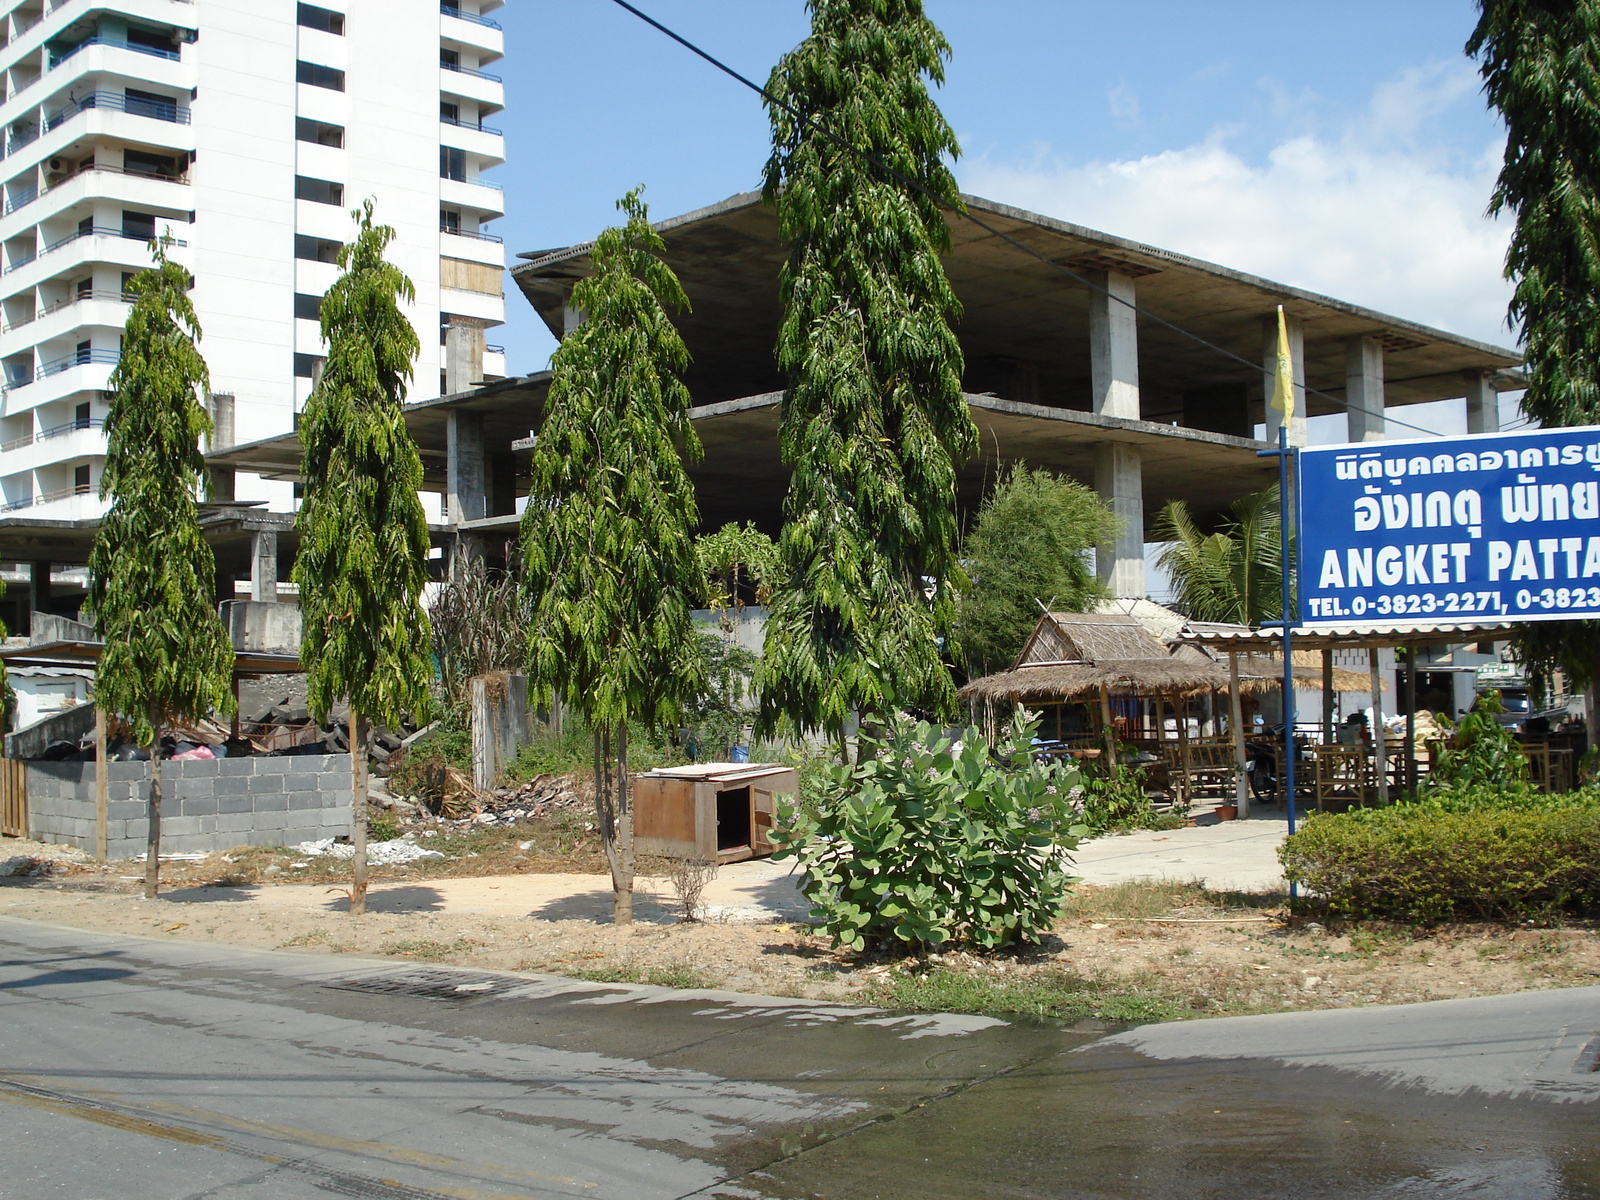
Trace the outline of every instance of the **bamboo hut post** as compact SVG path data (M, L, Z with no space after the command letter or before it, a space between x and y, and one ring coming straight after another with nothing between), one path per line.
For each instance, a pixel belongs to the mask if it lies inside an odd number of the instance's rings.
M1230 649L1228 653L1229 661L1229 697L1230 701L1229 724L1233 742L1236 765L1236 801L1239 819L1247 818L1249 814L1249 787L1243 718L1243 708L1240 686L1238 655L1236 651Z
M1406 728L1405 771L1408 789L1414 790L1417 785L1417 766L1415 750L1416 688L1416 648L1409 645L1406 649Z
M1321 652L1323 729L1323 744L1332 745L1336 741L1335 718L1336 700L1334 686L1334 674L1333 653L1331 648L1324 648Z
M1380 804L1387 805L1389 800L1387 765L1387 753L1384 735L1383 714L1381 695L1382 687L1379 665L1379 647L1373 645L1369 650L1369 681L1372 705L1372 735L1375 753L1377 796Z
M1109 695L1103 682L1099 687L1099 703L1102 727L1102 736L1105 744L1107 756L1107 771L1108 777L1116 768L1116 746Z

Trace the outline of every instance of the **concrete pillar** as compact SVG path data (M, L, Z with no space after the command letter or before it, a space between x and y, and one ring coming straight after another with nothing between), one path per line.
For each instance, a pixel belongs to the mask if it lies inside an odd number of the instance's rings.
M1304 386L1304 351L1302 322L1296 317L1288 316L1286 321L1293 371L1295 402L1294 418L1290 424L1288 442L1295 446L1307 446L1306 416ZM1276 310L1262 319L1262 355L1264 382L1266 441L1276 445L1279 434L1280 417L1271 404L1276 378L1278 333Z
M226 392L210 393L210 401L213 429L209 442L211 450L218 451L232 448L235 444L235 394Z
M1375 338L1362 336L1348 339L1346 345L1346 395L1348 440L1353 443L1383 441L1385 434L1384 397L1384 352L1382 344Z
M458 525L465 521L479 520L486 516L487 467L483 437L483 416L478 413L453 410L448 415L447 438L447 518L450 525Z
M1096 549L1097 574L1116 598L1143 598L1146 593L1144 563L1144 523L1142 477L1142 460L1136 447L1119 442L1102 442L1095 447L1095 489L1122 521L1123 527L1112 542Z
M51 563L47 561L36 561L31 566L29 603L32 611L46 613L51 612Z
M1499 419L1498 394L1493 387L1490 374L1486 372L1472 372L1468 378L1465 399L1468 434L1498 432L1500 427Z
M1132 306L1135 301L1135 281L1124 273L1095 272L1090 278L1105 287L1106 291L1091 290L1089 300L1092 402L1095 414L1138 420L1140 412L1136 314Z
M253 534L251 568L251 601L278 602L278 552L277 533L273 530L258 530Z
M444 362L444 392L450 395L468 391L482 381L485 346L485 325L479 320L449 315L445 331Z

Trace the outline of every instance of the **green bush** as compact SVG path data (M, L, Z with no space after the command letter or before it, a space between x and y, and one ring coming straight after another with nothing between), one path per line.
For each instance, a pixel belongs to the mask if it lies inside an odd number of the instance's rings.
M1600 903L1600 796L1587 792L1556 796L1501 794L1484 788L1444 791L1417 803L1310 818L1279 850L1287 878L1307 890L1333 913L1353 918L1376 917L1409 920L1479 919L1494 920L1548 919Z
M897 722L880 736L862 735L859 763L826 769L819 792L803 808L781 805L772 840L781 847L775 858L797 858L804 874L800 889L813 904L812 915L837 944L856 949L887 942L922 947L958 941L989 949L1036 939L1053 925L1071 881L1066 854L1085 832L1067 795L1079 780L1075 768L1034 763L1029 744L1035 727L1018 716L1003 743L992 748L977 729L967 729L957 744L934 726Z
M1430 793L1465 788L1489 787L1506 791L1532 792L1528 762L1511 731L1499 724L1496 716L1504 710L1499 691L1490 691L1480 696L1453 731L1453 735L1427 779L1424 789Z
M398 838L401 832L399 821L392 813L385 810L369 810L367 821L367 830L369 841L389 841Z

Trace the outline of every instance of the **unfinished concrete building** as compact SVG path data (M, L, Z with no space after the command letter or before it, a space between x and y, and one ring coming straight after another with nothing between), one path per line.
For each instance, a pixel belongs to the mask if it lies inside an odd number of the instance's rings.
M1099 555L1099 571L1118 596L1145 594L1143 544L1149 523L1167 499L1184 499L1206 514L1270 482L1276 466L1255 454L1277 440L1275 417L1264 405L1274 351L1276 305L1287 309L1298 378L1311 390L1297 407L1300 414L1346 413L1351 441L1382 439L1387 409L1457 397L1474 432L1497 427L1497 392L1519 387L1514 352L1213 264L969 196L970 210L1045 261L953 214L946 269L964 309L958 330L966 358L965 390L982 437L982 453L960 470L958 502L972 509L998 468L1017 460L1067 473L1096 487L1127 522L1122 538ZM694 360L687 377L705 457L691 468L706 528L747 519L775 534L788 477L777 448L783 382L773 359L779 319L778 276L786 251L772 211L752 192L657 224L693 308L676 318ZM446 395L408 406L407 422L422 451L426 488L446 497L439 543L463 541L493 555L515 532L530 452L551 377L547 371L476 387L482 367L465 355L446 356ZM269 599L293 552L294 534L281 519L243 505L210 508L223 591L248 575L253 596ZM512 277L557 337L582 318L569 305L572 284L589 270L589 244L523 255ZM216 447L208 457L223 495L231 470L296 480L301 450L293 433L247 444ZM15 518L0 518L0 560L84 562L90 529L23 529ZM1305 443L1304 416L1290 430L1291 441ZM1057 266L1092 279L1103 291L1078 283Z

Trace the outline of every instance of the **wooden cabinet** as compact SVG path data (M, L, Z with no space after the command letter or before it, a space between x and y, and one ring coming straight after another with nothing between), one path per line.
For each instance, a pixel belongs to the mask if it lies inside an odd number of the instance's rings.
M664 769L635 777L633 790L636 849L638 853L725 863L769 855L775 848L769 840L778 801L786 796L792 801L798 790L798 774L793 768L762 764L711 763Z

